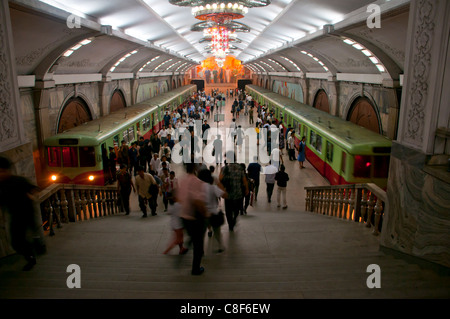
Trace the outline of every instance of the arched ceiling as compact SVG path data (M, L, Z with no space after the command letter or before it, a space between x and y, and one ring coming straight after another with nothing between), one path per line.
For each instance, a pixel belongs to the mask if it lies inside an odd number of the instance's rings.
M57 74L126 73L183 72L210 56L205 49L205 43L198 43L203 36L202 32L191 32L190 27L199 21L194 18L189 7L181 7L170 4L168 0L10 0L10 7L18 75L36 75L37 79L46 77L48 73ZM290 72L303 76L308 73L323 73L332 76L339 74L381 74L383 78L396 80L403 71L409 4L409 0L347 0L343 1L329 0L272 0L269 6L250 9L243 19L237 20L251 27L250 32L237 34L242 43L237 43L234 55L253 71L259 73ZM369 4L377 4L381 9L381 28L368 28L366 21L370 13L367 9ZM349 39L367 49L386 70L382 71L364 54L342 40ZM69 55L66 51L83 41L87 42ZM329 29L323 25L332 25Z

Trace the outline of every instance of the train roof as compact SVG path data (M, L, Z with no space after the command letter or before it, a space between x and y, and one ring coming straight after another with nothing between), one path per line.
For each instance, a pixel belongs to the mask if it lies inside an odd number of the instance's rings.
M96 145L105 140L121 132L144 117L152 113L157 108L173 101L174 98L178 98L182 94L186 94L196 86L194 85L187 85L159 95L129 107L113 112L106 116L90 121L78 126L52 136L48 138L44 141L44 145L49 146L61 146L59 139L78 139L78 146L89 146Z
M305 104L292 99L288 98L269 90L252 85L247 85L248 88L262 94L266 100L278 105L282 105L285 111L294 116L301 117L302 121L310 128L332 140L347 150L352 153L372 153L374 147L391 147L392 141L388 138L369 130L354 123L332 115Z

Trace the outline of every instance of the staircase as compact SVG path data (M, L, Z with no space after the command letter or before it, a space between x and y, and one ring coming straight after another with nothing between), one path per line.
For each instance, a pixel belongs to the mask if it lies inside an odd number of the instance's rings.
M38 263L32 271L26 272L20 271L25 261L18 257L10 258L0 266L0 298L65 298L102 299L106 298L135 299L242 299L307 299L388 298L450 298L450 277L445 277L379 251L377 238L363 224L295 209L284 210L276 208L276 204L257 201L255 207L249 209L248 215L240 216L234 233L229 233L226 224L221 228L226 251L220 254L214 252L217 248L212 238L205 237L205 255L202 263L206 272L200 276L190 276L192 252L179 257L177 247L168 255L162 254L172 235L169 225L169 216L162 212L153 217L141 218L141 213L136 211L127 216L120 214L70 224L55 230L55 236L47 237L48 254L38 257ZM81 288L68 289L66 282L70 274L66 271L69 264L77 264L81 270ZM377 264L381 271L381 288L368 289L366 282L371 273L366 272L370 264Z

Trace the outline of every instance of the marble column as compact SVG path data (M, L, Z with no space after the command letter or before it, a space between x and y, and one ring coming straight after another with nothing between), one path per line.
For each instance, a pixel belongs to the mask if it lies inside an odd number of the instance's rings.
M397 140L393 142L387 191L388 201L381 237L381 246L413 256L440 266L450 267L450 174L446 166L449 157L448 148L436 149L437 133L438 129L448 132L449 128L449 64L450 0L411 0L405 66L405 77L399 114L399 124ZM441 166L433 164L436 157L445 159Z
M0 4L0 155L9 158L13 165L13 172L18 175L24 176L32 182L36 183L35 171L33 163L33 155L31 142L26 139L23 124L15 63L14 45L8 1L1 1ZM8 243L8 237L5 226L7 222L6 214L0 209L0 257L6 256L13 252Z

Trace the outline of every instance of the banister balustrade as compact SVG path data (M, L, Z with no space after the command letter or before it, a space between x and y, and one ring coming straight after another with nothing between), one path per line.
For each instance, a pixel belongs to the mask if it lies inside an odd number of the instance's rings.
M365 184L356 184L329 186L325 186L305 187L306 193L306 199L305 210L321 214L362 223L366 223L366 227L373 227L373 234L378 236L381 230L383 216L387 202L386 192L375 184L369 183Z
M53 184L40 192L37 197L37 201L40 205L43 225L48 224L50 235L54 235L53 225L56 221L57 227L61 227L61 223L77 222L116 214L120 211L118 205L117 186L94 186L67 184Z

